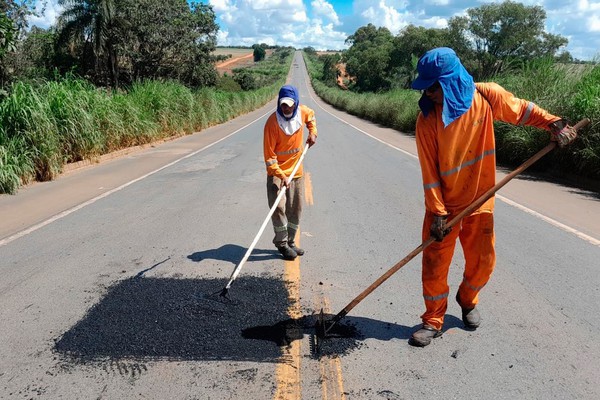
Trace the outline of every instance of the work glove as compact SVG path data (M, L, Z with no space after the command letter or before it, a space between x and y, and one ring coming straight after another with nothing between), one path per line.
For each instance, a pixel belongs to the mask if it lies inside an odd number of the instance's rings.
M452 229L446 226L447 222L447 216L441 216L435 215L432 223L430 227L430 235L435 238L436 242L441 242L446 235L451 232Z
M575 140L577 136L577 131L571 126L567 123L565 119L561 119L550 124L551 140L556 141L561 148L567 146Z

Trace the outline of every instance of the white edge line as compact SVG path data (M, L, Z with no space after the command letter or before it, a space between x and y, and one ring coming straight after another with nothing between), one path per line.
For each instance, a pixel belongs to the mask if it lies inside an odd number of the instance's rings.
M556 227L574 235L596 246L600 246L600 240L585 234L573 228L559 222L551 218L539 213L505 197L496 193L495 197L504 202L512 206L538 218ZM328 111L319 104L312 95L308 86L308 80L306 83L309 95L314 102L324 111L362 133L384 144L413 158L418 159L416 155L399 148L376 137L366 132Z
M417 156L409 152L395 146L376 137L346 121L332 113L328 111L319 104L312 95L309 89L308 91L310 98L314 101L317 106L321 108L321 109L335 118L355 129L364 134L381 143L394 149L415 159L419 159ZM307 87L308 90L308 82L306 83Z
M242 127L222 138L204 147L186 155L144 175L106 192L69 209L59 213L53 216L48 219L1 240L0 241L0 247L29 234L41 228L54 222L102 199L127 187L152 175L162 170L172 166L209 148L230 137L268 115L273 111L269 111Z
M540 219L554 226L567 232L571 233L584 240L596 246L600 246L600 240L585 234L575 229L546 216L528 208L501 195L497 194L496 195L497 198L508 204Z

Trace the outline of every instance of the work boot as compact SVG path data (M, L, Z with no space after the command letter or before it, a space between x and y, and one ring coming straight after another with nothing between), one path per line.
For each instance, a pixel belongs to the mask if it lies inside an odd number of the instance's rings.
M299 256L303 256L305 252L302 248L300 248L296 247L295 242L288 242L289 247L294 250L297 254Z
M433 338L439 337L443 334L441 330L437 330L431 326L423 324L422 328L414 332L411 336L408 342L410 345L418 347L424 347L430 344Z
M462 319L466 329L475 330L480 326L481 321L480 314L476 307L470 308L464 308L461 304L459 295L457 292L456 296L456 300L461 307L462 313Z
M297 256L298 255L296 251L292 248L286 244L277 247L279 251L282 255L284 259L290 261L294 260Z

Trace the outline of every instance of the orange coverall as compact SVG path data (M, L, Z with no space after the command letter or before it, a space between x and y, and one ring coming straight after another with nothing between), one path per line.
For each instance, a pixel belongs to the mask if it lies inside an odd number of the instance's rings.
M287 179L301 155L304 147L304 142L302 132L304 126L308 126L309 134L317 135L314 111L308 107L300 104L298 112L301 112L302 122L302 127L291 136L286 135L279 127L275 112L268 119L264 129L264 157L267 168L267 175L277 177L283 180ZM294 177L299 179L303 174L303 165L300 165Z
M317 135L315 115L312 109L300 104L297 111L300 115L302 123L299 128L291 135L287 135L280 127L278 123L276 113L271 114L266 123L264 130L264 155L267 171L267 192L269 207L273 206L278 194L280 184L274 184L275 177L285 181L291 173L300 158L304 148L303 131L305 125L308 129L310 134ZM273 242L278 247L285 243L294 242L299 225L302 209L302 197L304 192L303 165L301 164L287 190L285 198L280 201L271 218L275 234Z
M441 118L442 105L436 104L427 117L420 113L416 125L416 140L424 187L426 213L423 224L422 237L424 241L430 237L430 227L435 215L453 217L495 185L496 166L493 121L498 120L517 125L526 125L549 130L548 124L560 119L528 101L519 99L496 83L476 83L476 89L470 109L445 128ZM423 294L427 311L421 316L424 323L438 330L442 329L449 291L447 278L457 238L459 237L466 263L462 282L457 290L464 308L473 308L478 302L478 293L487 283L495 266L494 233L493 220L494 196L479 208L456 225L442 242L434 242L423 250L422 271Z

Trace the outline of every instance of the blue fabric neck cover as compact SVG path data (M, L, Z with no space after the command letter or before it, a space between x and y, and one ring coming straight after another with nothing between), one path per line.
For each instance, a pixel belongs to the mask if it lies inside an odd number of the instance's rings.
M443 47L430 50L422 56L418 63L417 68L419 75L412 84L413 89L422 90L426 89L437 81L440 83L443 91L443 101L442 120L445 127L465 113L471 107L475 89L475 85L474 80L461 63L455 52L449 48ZM419 106L425 117L426 117L433 108L435 104L423 93L419 101Z
M283 118L288 121L292 119L296 116L298 110L299 104L299 97L297 89L291 85L282 86L279 92L277 103L277 113ZM280 102L283 97L288 97L294 100L293 112L290 117L286 117L281 109Z

